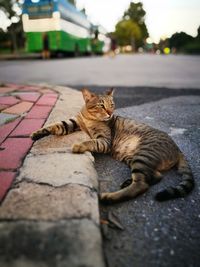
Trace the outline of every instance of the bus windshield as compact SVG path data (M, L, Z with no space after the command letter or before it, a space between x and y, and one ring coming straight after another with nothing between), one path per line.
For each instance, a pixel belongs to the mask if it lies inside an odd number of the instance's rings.
M30 20L31 19L46 18L50 18L52 17L53 9L53 2L49 1L41 1L41 0L37 2L27 1L26 0L23 6L23 13L29 14L28 15Z

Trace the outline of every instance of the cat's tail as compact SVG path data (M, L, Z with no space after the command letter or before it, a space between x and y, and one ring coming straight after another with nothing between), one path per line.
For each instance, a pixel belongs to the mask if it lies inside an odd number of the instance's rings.
M192 172L189 165L187 161L182 153L180 153L180 157L177 166L178 173L182 175L182 181L177 186L173 187L169 187L161 191L156 194L155 199L159 201L163 201L172 199L184 197L191 192L194 187L194 180Z

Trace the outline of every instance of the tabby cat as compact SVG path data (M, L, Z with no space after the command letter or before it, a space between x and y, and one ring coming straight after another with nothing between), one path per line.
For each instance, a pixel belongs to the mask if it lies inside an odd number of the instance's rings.
M69 134L77 130L84 130L92 139L78 144L74 144L72 148L72 153L83 153L86 151L102 153L109 153L117 160L125 162L131 169L131 179L126 180L121 186L121 190L114 192L100 194L100 200L107 202L115 202L133 198L146 191L153 184L159 181L162 177L162 173L176 166L178 171L182 176L182 181L177 187L170 187L156 194L156 200L162 201L185 196L194 188L194 179L190 168L183 154L171 138L166 133L142 123L137 122L133 120L117 116L113 114L115 105L113 99L113 89L102 95L97 95L91 92L87 89L83 89L82 92L85 104L76 117L71 119L47 126L31 134L31 139L36 140L51 134L56 135L64 135Z

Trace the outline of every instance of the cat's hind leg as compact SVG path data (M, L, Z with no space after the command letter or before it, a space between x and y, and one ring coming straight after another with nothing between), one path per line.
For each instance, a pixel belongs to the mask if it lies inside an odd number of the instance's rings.
M162 178L163 177L161 173L157 171L155 171L153 176L152 178L151 185L154 184L158 183ZM120 186L121 190L122 189L130 185L133 181L133 180L129 178L130 179L125 180Z
M125 180L120 186L121 190L122 189L128 186L132 183L132 179L128 178L130 179Z
M143 193L148 190L149 186L149 185L146 181L145 175L143 173L135 172L136 173L132 173L132 177L131 182L129 185L124 188L120 190L115 192L105 193L101 193L100 196L100 200L103 202L108 203L112 203L125 200L131 199Z

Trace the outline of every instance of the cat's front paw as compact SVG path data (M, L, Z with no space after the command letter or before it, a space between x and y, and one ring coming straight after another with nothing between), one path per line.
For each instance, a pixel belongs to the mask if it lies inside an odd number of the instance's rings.
M72 152L75 153L83 153L87 150L85 146L86 145L79 143L81 144L74 144L72 148Z
M34 132L30 135L30 138L34 141L38 140L39 138L40 140L40 133L39 135L38 131Z

